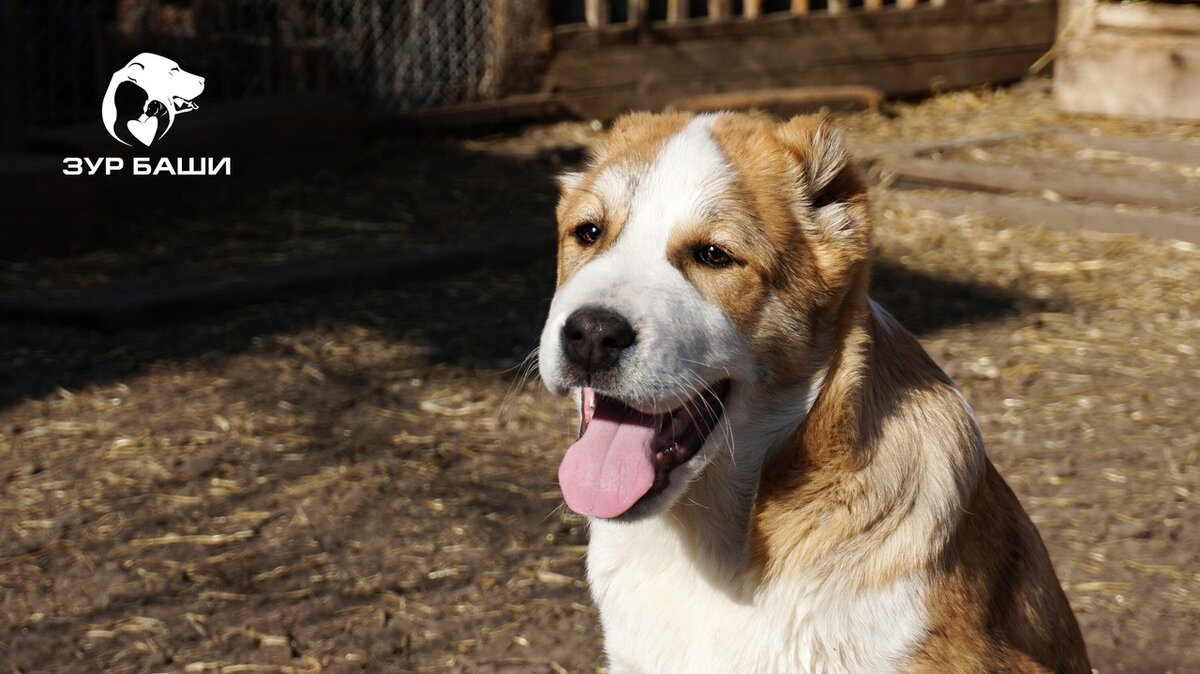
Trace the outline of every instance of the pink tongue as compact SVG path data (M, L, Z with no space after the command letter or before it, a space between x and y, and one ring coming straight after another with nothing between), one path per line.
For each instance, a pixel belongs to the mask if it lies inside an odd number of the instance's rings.
M604 518L617 517L631 508L653 485L655 477L653 440L656 434L654 417L637 412L617 402L598 396L595 411L582 437L569 448L560 466L558 474L560 486L569 508L581 514Z

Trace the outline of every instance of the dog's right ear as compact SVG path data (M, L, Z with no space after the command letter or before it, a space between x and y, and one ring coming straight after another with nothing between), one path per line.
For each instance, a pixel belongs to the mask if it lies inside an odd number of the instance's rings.
M585 174L582 172L566 172L556 176L555 181L559 188L560 195L564 195L569 192L577 188L582 182Z
M126 75L130 81L136 83L137 81L136 76L139 76L145 70L143 65L135 62L128 65L126 69Z

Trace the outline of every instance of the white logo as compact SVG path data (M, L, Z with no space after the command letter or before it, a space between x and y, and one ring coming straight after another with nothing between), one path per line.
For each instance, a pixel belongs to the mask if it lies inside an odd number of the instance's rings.
M164 136L173 124L176 115L195 110L198 106L192 101L204 91L205 79L182 70L175 61L147 52L139 55L113 75L102 104L102 118L109 133L117 140L126 145L132 145L134 140L147 147Z

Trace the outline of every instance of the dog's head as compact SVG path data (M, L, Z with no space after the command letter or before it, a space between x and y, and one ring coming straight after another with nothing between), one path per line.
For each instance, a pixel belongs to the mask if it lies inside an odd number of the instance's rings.
M114 74L114 79L124 79L138 84L147 92L151 100L158 100L169 105L169 109L175 113L186 112L196 108L193 100L203 92L205 85L204 78L181 69L175 61L146 51L133 59L122 70Z
M745 115L638 115L621 118L584 172L561 177L557 290L540 340L540 370L547 387L556 393L578 392L582 406L581 437L567 452L558 474L569 507L584 514L604 518L635 518L667 510L714 460L728 453L738 424L761 423L753 416L784 407L796 410L795 419L780 419L778 424L798 423L807 409L800 400L780 401L778 397L810 383L822 357L822 327L830 326L849 290L861 284L871 241L864 187L851 168L839 137L818 120L800 117L784 124Z

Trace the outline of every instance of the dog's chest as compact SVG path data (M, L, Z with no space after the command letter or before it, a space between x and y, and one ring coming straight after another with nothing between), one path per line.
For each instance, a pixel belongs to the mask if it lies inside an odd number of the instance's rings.
M835 579L816 580L799 578L761 588L753 597L740 597L725 591L692 562L673 532L664 527L644 524L594 527L588 561L589 581L601 613L610 672L680 673L759 672L869 672L873 674L894 671L916 647L925 631L926 619L920 583L904 580L883 592L851 592Z

